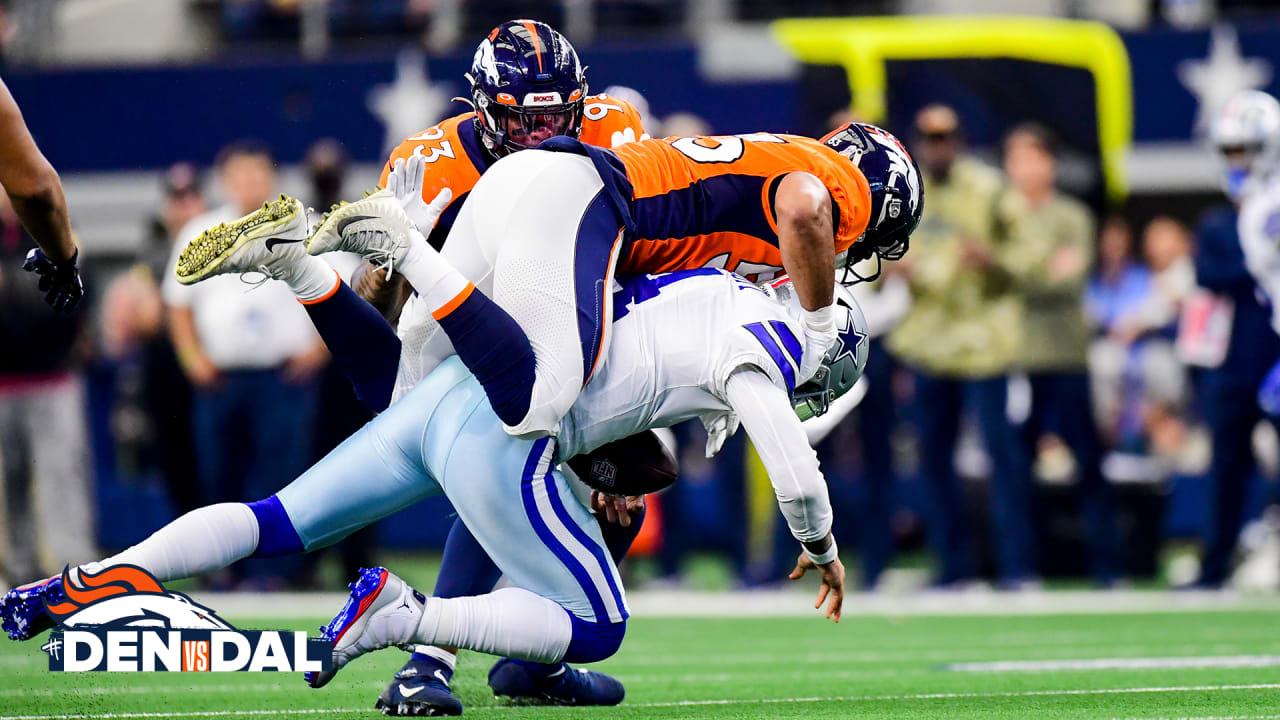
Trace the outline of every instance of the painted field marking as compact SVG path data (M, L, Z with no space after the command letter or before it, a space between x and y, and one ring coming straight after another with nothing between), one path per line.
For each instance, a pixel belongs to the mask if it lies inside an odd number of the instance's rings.
M1280 655L1229 655L1223 656L1128 658L1111 658L1064 660L1017 660L957 663L945 665L944 670L959 672L1040 672L1090 670L1135 670L1201 668L1251 668L1280 666Z
M1214 692L1280 689L1280 683L1262 683L1257 684L1180 686L1092 689L1071 689L1007 692L975 693L934 693L883 695L692 700L628 704L623 707L644 708L737 705L761 705L833 702L873 702L894 701L1069 696L1172 693L1177 692ZM339 713L368 712L368 708L328 708L174 712L19 715L0 716L0 720L118 720L156 718L231 717L248 717L268 715L323 715ZM520 706L473 707L472 711L524 709Z

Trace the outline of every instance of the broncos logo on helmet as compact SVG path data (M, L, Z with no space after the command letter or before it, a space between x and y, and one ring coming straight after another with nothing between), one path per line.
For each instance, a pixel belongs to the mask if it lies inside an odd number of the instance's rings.
M872 202L869 225L864 235L847 252L841 264L845 271L844 282L852 276L857 281L874 279L875 275L864 277L853 271L854 264L875 256L883 260L898 260L908 251L910 235L920 223L924 204L924 195L920 172L916 163L898 138L878 126L856 122L843 125L821 139L824 144L850 159L861 171L868 181L871 192Z
M466 76L471 85L471 101L476 111L475 125L487 150L499 157L537 144L550 137L564 135L577 138L582 128L583 112L588 89L583 67L575 50L565 37L544 23L531 20L511 20L493 29L477 48L470 71Z

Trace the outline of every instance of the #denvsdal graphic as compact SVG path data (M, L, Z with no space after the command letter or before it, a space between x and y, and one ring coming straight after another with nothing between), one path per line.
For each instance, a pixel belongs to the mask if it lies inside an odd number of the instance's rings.
M212 609L200 605L181 593L166 590L149 572L132 565L116 565L95 574L80 571L74 581L66 569L62 575L64 600L46 604L47 612L60 623L40 649L49 655L49 670L73 672L92 671L142 672L171 671L277 671L296 672L328 670L332 662L332 642L307 636L305 631L240 631L218 617Z

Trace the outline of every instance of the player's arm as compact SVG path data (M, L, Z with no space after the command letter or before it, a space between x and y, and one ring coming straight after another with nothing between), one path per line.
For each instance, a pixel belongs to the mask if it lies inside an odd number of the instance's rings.
M829 595L826 616L838 622L843 598L844 569L838 557L836 544L831 531L832 512L826 486L816 456L786 393L762 371L745 365L731 374L725 386L725 399L746 430L768 474L781 510L793 535L805 547L792 578L799 578L807 569L816 568L822 573L823 584L815 607L820 607Z
M804 309L805 344L797 384L806 381L818 370L822 356L836 339L833 280L835 273L835 243L830 193L820 179L808 172L792 172L783 177L778 186L773 203L782 262Z
M39 150L24 121L21 112L7 87L0 80L0 181L22 223L39 247L28 255L24 268L40 275L39 288L46 293L46 301L58 311L70 311L83 296L83 288L77 267L77 249L72 232L64 193L57 172Z
M9 196L20 219L49 259L56 263L68 262L76 253L77 249L73 238L64 194L57 172L39 150L25 124L21 112L7 87L0 80L0 182Z

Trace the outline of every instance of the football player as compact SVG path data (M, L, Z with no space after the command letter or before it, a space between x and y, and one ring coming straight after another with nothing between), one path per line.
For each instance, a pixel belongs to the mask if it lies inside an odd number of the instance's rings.
M479 379L508 432L524 438L556 434L559 421L606 353L611 329L611 285L615 271L648 273L698 267L722 267L754 279L787 271L805 308L802 342L805 361L798 371L797 382L810 378L835 334L832 286L838 256L846 274L856 261L874 256L900 258L924 207L919 171L899 140L878 127L853 122L820 140L764 133L735 136L670 138L629 143L608 152L562 136L544 142L537 152L516 154L499 162L474 186L440 253L423 240L415 218L432 219L439 211L411 192L398 199L392 187L332 212L307 241L308 252L352 251L399 269L419 293L400 318L403 347L396 393L402 394L455 351Z
M398 191L415 194L419 209L436 200L429 215L415 217L432 246L441 247L471 188L494 162L558 134L607 148L646 137L638 111L626 101L603 94L591 95L581 62L569 41L545 23L514 19L493 29L478 45L468 77L472 110L448 119L401 142L387 162L379 185L399 182ZM273 224L242 234L243 225L234 225L234 230L219 237L232 247L218 246L196 267L187 282L222 273L259 271L289 282L333 355L334 362L351 380L360 399L376 413L389 405L401 353L400 342L382 317L359 294L389 317L396 317L409 289L402 276L366 263L348 288L326 265L306 255L300 243L278 242ZM449 649L424 648L409 660L379 699L378 707L392 714L459 714L463 706L448 688L457 658ZM490 676L495 694L535 698L577 705L614 704L622 699L622 684L598 672L572 675L583 682L567 687L542 682L567 670L562 665L543 669L521 666ZM449 533L436 595L465 595L488 591L497 579L496 570L459 520ZM605 532L615 559L623 557L643 523L643 505L627 519L629 527ZM348 215L343 228L357 233L370 224ZM407 161L414 169L411 181L404 169Z
M23 269L39 275L38 289L45 293L45 301L58 312L70 312L83 297L84 291L77 264L78 250L72 232L63 189L56 171L40 151L25 124L21 112L6 85L0 80L0 183L9 197L15 212L38 246L28 253Z
M1247 269L1271 301L1273 329L1280 333L1280 188L1280 122L1280 102L1267 93L1251 90L1232 96L1211 129L1211 139L1222 165L1224 190L1239 206L1238 231ZM1269 372L1258 391L1259 407L1273 417L1280 417L1280 363Z
M558 438L520 439L505 433L480 384L457 357L443 363L419 385L279 493L255 503L224 503L193 511L116 556L10 592L0 604L0 619L12 638L25 640L51 623L42 607L61 598L63 585L117 563L140 566L163 582L212 571L244 557L290 554L323 547L387 515L442 491L513 586L465 598L427 598L382 568L362 572L344 609L324 630L335 644L333 670L306 678L317 688L358 655L386 646L423 643L461 647L544 664L597 661L611 656L621 644L628 612L620 579L595 521L557 468L558 456L571 457L637 432L699 418L711 429L707 451L712 455L742 422L760 454L791 532L802 545L792 578L816 568L823 579L816 604L834 622L840 620L844 574L831 528L831 507L816 456L805 436L800 417L818 414L855 383L866 363L866 326L860 310L843 286L834 288L837 336L811 383L798 387L804 309L789 279L762 288L716 268L640 276L621 287L614 302L615 337L608 357L565 417ZM574 672L564 672L560 682L574 682Z

